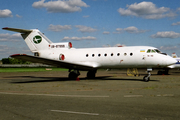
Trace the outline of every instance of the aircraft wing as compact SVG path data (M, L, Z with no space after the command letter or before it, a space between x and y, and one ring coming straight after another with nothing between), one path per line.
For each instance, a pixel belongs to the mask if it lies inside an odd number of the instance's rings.
M10 57L23 60L28 61L35 63L41 63L45 64L59 67L64 68L70 69L85 70L90 70L94 69L92 66L79 64L77 63L71 63L63 61L56 60L45 58L33 56L24 54L13 54L15 55L11 55Z

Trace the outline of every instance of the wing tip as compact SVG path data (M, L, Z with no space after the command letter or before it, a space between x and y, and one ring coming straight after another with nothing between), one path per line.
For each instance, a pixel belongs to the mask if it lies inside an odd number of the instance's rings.
M14 55L10 55L10 57L21 56L25 56L27 54L12 54Z

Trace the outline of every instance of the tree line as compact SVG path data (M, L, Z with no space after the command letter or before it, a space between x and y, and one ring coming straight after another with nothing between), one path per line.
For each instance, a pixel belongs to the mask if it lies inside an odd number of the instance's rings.
M2 64L30 64L31 62L26 61L13 58L2 58L1 62L2 60Z

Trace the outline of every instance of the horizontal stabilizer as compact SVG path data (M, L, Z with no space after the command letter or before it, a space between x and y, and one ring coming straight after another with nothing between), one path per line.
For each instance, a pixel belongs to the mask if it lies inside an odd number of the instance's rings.
M20 29L14 28L10 28L6 27L1 29L6 30L22 33L31 33L33 30Z
M93 67L85 65L78 64L74 63L71 63L63 61L49 59L40 57L32 56L24 54L14 54L16 55L11 55L10 57L23 60L28 61L35 63L41 63L54 66L65 68L70 69L86 70L92 70L93 68Z

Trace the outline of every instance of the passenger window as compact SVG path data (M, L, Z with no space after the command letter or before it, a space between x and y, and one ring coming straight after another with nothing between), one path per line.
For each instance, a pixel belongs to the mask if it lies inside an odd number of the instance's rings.
M117 56L120 56L120 53L117 53Z
M99 58L101 55L102 54L98 54Z
M111 53L111 56L113 56L113 53Z
M92 57L96 56L94 55L96 54L92 54Z
M134 53L130 53L130 56L134 55L132 54Z
M107 56L106 52L104 55L105 56Z
M126 54L128 53L124 53L124 56L128 55Z
M90 55L86 54L86 58L87 57Z

